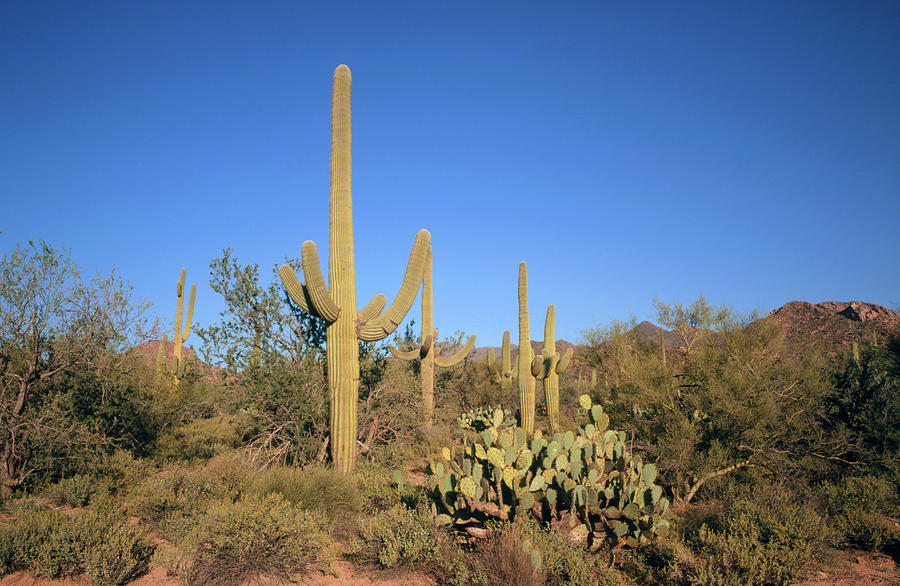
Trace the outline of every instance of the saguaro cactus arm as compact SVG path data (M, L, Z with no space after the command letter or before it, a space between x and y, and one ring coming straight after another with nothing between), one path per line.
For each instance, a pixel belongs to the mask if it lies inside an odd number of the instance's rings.
M285 264L280 267L278 272L286 291L294 302L304 311L318 317L322 317L316 312L307 289L304 285L299 282L293 269L290 265Z
M399 325L415 300L424 269L426 253L430 243L430 233L423 228L417 235L409 259L401 286L392 304L381 314L376 317L365 322L358 322L357 333L360 340L367 341L377 341L383 339L393 332Z
M317 312L325 319L331 323L337 320L341 310L335 302L325 283L321 270L316 245L313 241L306 240L301 246L301 255L303 267L306 278L306 288Z
M358 311L358 320L361 322L365 322L375 317L380 314L386 304L386 297L380 293L375 295L371 301L362 309Z
M556 367L557 373L562 373L567 369L569 365L574 352L572 348L568 348L559 361Z
M435 365L441 367L449 367L460 363L471 351L474 346L476 336L472 335L461 350L449 356L435 356Z
M420 358L420 348L416 348L412 350L406 351L401 351L396 348L392 343L388 345L390 351L394 357L399 359L406 360L414 360Z
M182 341L184 341L189 337L191 329L192 319L192 315L194 306L196 289L196 284L192 284L191 289L188 305L187 314L185 322L184 329L182 337Z

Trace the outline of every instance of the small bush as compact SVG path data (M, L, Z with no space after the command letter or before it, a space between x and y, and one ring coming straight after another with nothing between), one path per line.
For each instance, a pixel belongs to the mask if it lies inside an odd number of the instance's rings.
M412 510L401 507L396 507L388 510L377 512L366 520L361 529L359 538L352 543L349 550L350 554L364 561L377 564L385 568L405 567L425 572L433 576L441 583L466 584L485 581L471 570L462 550L457 547L448 533L434 524L431 514L422 509Z
M43 495L52 503L59 506L84 507L90 502L93 496L107 493L107 487L96 479L87 475L77 474L71 477L63 479L44 490Z
M316 515L299 509L276 493L265 497L249 495L236 502L221 500L213 503L206 509L189 541L193 546L194 563L190 571L190 582L197 584L237 584L262 577L271 576L290 579L306 568L322 550L329 550L329 540L322 521Z
M116 450L114 453L104 458L93 471L95 477L102 479L102 481L112 493L117 493L136 485L156 470L147 460L135 459L130 452L123 450Z
M218 499L236 500L246 487L249 471L239 457L233 454L223 454L212 459L202 468L195 468L183 465L172 465L153 476L147 478L127 492L125 502L130 513L144 519L163 523L164 532L176 539L184 536L193 525L192 518L203 512L207 502Z
M41 577L58 578L87 572L92 583L105 586L122 584L136 576L147 567L153 548L142 535L129 525L122 512L108 501L103 501L93 510L71 517L58 510L42 510L19 518L15 524L0 532L0 569L4 573L24 570Z
M511 584L519 586L542 586L547 582L543 571L542 555L539 549L533 547L531 540L523 534L523 530L515 525L506 524L497 527L491 537L480 542L477 547L475 565L479 573L488 583Z
M896 485L875 476L846 478L834 483L824 483L821 488L836 536L836 545L857 547L865 550L893 551L900 548L900 526L895 518L900 515Z
M772 494L751 500L747 497L738 499L716 524L704 524L684 537L700 558L695 567L690 569L694 579L706 584L739 585L788 584L799 578L814 555L824 543L826 532L822 519L813 511L800 503L796 496L786 489L778 487Z
M357 479L352 476L340 474L323 466L313 466L302 469L288 466L276 466L268 469L257 478L250 487L251 491L262 496L278 493L288 501L308 510L318 511L333 519L341 514L359 512L363 503Z
M85 572L94 584L106 586L117 586L126 584L134 578L146 571L154 549L143 536L132 527L124 523L119 523L109 527L100 542L95 543L87 553L84 563Z
M240 446L241 434L232 418L227 415L194 420L171 429L158 436L156 453L159 457L170 460L189 460L206 459Z
M543 569L547 577L547 583L551 585L582 586L618 585L623 583L618 575L604 568L604 561L601 555L586 551L583 547L571 543L554 531L540 527L532 520L518 522L523 532L523 537L531 542L532 548L540 553Z

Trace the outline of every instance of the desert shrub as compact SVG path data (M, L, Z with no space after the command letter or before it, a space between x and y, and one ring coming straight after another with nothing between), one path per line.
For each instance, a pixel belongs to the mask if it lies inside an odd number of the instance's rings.
M154 549L143 535L134 528L124 523L119 523L109 527L100 542L94 543L92 548L88 550L84 563L85 572L93 584L115 586L124 585L142 573L147 569Z
M699 557L694 567L689 569L692 579L705 584L738 585L761 584L788 584L800 577L815 554L820 551L827 535L823 520L799 498L784 487L776 487L771 493L751 498L744 496L737 498L720 518L702 523L699 527L688 528L684 539Z
M341 514L360 512L363 503L357 479L353 476L343 475L323 466L312 466L302 469L286 466L273 466L256 478L251 486L250 490L262 496L278 493L288 501L308 510L313 510L323 513L332 519Z
M641 584L668 585L675 585L688 584L688 578L685 572L686 558L690 557L689 553L684 550L684 546L678 542L666 541L658 541L644 544L634 549L624 551L618 566L624 574L634 581Z
M523 539L530 540L532 549L540 553L543 570L547 577L547 583L551 585L584 586L616 585L623 583L617 574L605 568L603 556L586 551L584 547L571 543L558 533L540 526L532 520L520 520L515 523L519 526Z
M236 500L245 489L249 478L249 470L236 453L216 456L203 467L194 467L183 465L171 465L156 474L145 479L127 492L125 502L130 513L143 519L161 523L161 530L177 542L190 532L195 522L194 518L202 512L209 501L219 499Z
M519 526L512 524L495 525L493 533L489 538L480 541L477 545L474 563L476 570L487 583L514 584L521 586L543 586L546 582L541 551L535 547Z
M871 476L845 478L835 482L825 482L821 487L832 526L835 530L836 544L840 546L851 546L869 550L892 551L900 547L900 524L895 520L900 514L897 485L883 479Z
M40 510L29 515L18 518L14 524L0 532L0 569L3 573L24 570L41 577L56 578L86 572L93 584L104 585L123 584L146 569L153 548L142 534L128 524L122 510L106 499L94 509L72 517L58 510Z
M103 458L92 471L95 478L100 479L112 493L117 493L137 484L150 474L155 471L155 466L151 465L149 461L135 458L129 451L119 449Z
M322 519L316 514L302 510L288 502L279 494L264 496L248 495L235 502L227 499L215 501L206 508L187 544L192 546L194 561L190 571L190 582L198 584L238 584L246 581L268 576L291 579L313 562L317 554L330 549L330 541Z
M52 503L61 506L82 507L87 505L95 495L104 494L108 491L107 487L97 479L89 475L77 474L68 478L63 479L45 489L42 494Z
M241 434L239 428L239 423L229 416L217 416L197 419L172 428L161 434L157 441L156 453L159 457L170 460L189 460L206 459L240 446Z
M388 510L376 512L363 523L359 537L350 544L348 553L360 560L376 564L385 568L405 567L425 572L433 576L441 583L466 584L483 581L470 568L463 551L457 546L449 533L434 524L431 514L423 509L411 510L404 507L396 507Z

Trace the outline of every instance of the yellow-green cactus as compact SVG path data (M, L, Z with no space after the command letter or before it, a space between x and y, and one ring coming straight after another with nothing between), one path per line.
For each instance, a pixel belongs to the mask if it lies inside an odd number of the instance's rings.
M569 349L561 356L556 352L555 335L555 305L548 305L545 323L545 330L544 345L540 355L535 357L532 363L532 374L543 381L548 417L552 431L556 431L559 426L558 418L559 406L559 374L566 370L573 354L573 349Z
M474 346L476 336L472 335L460 351L448 356L438 356L435 351L435 343L438 333L433 327L433 294L432 271L432 248L428 245L422 284L422 325L421 336L422 342L419 348L408 351L400 351L392 345L388 346L395 357L405 360L411 360L420 359L420 381L422 393L422 408L423 426L428 430L432 426L434 406L434 366L449 367L460 363L471 351Z
M158 346L156 361L157 371L161 374L167 372L168 368L167 353L168 335L164 333L163 337Z
M507 329L503 335L501 350L501 362L497 365L492 347L488 349L487 359L488 363L488 368L493 377L494 382L500 385L503 391L511 391L513 381L517 376L517 372L515 367L511 362L510 339L510 333Z
M177 296L176 319L174 329L174 336L173 340L174 344L173 359L175 372L180 376L183 368L182 351L182 344L188 337L190 333L193 309L195 300L196 284L192 285L189 300L186 320L182 331L183 306L184 298L184 289L186 274L186 269L182 268L181 274L176 286Z
M421 230L416 237L401 287L393 303L382 313L387 298L379 293L362 310L357 310L353 245L351 180L351 74L346 64L335 69L333 88L332 119L332 137L328 285L324 282L315 243L307 240L301 246L301 257L306 283L301 285L290 265L280 266L279 272L284 286L291 298L304 310L326 320L326 353L330 399L330 447L335 469L345 473L351 471L356 459L358 387L359 383L358 340L375 341L385 338L400 324L414 301L423 272L430 236L427 230Z
M533 352L530 341L528 306L527 276L526 263L522 261L519 266L518 285L519 329L519 341L517 367L518 373L518 388L520 411L520 425L529 437L534 431L535 399L535 379L531 371L531 365L533 358Z

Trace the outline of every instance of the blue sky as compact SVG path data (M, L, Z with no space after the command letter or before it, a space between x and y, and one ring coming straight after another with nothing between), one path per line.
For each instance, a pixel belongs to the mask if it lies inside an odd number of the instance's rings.
M0 14L0 254L33 237L65 245L88 272L117 268L165 320L174 316L174 287L182 266L198 288L195 321L208 326L223 306L208 285L208 261L231 245L240 261L259 263L264 272L312 238L327 264L331 76L337 64L347 63L353 74L353 178L357 289L360 305L379 292L394 297L417 229L429 228L434 249L435 323L443 332L477 333L479 345L498 345L504 328L515 332L517 263L528 262L532 339L541 339L546 305L557 305L557 337L574 341L582 329L615 318L653 318L653 299L689 302L703 293L710 302L766 312L791 300L858 300L900 306L900 3L890 2L391 3L65 2L2 2Z

